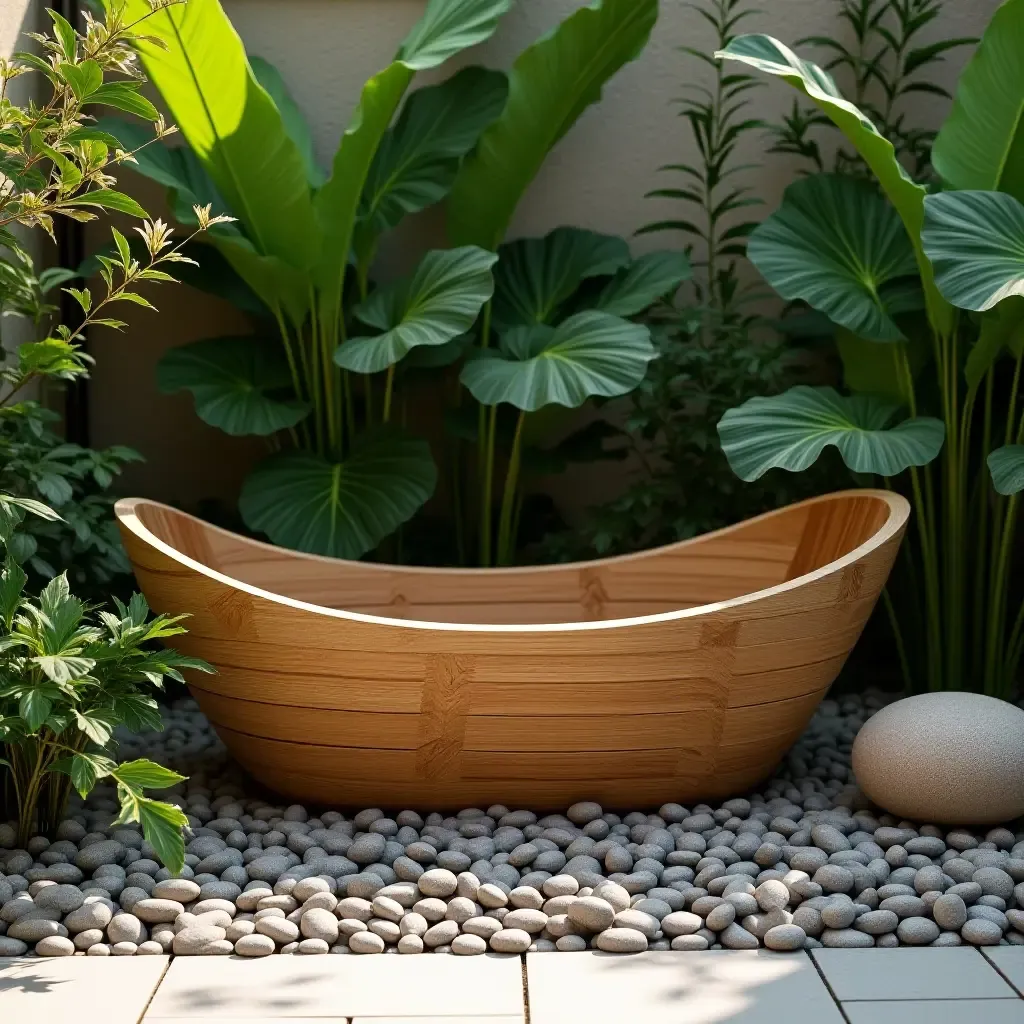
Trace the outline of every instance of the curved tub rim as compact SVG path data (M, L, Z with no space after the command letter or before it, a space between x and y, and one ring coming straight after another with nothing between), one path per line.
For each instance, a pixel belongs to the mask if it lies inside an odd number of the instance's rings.
M233 589L268 602L328 618L404 629L467 633L522 634L578 632L625 628L681 620L740 607L791 591L849 567L899 534L909 519L911 507L905 496L883 489L850 489L813 497L692 538L640 552L573 563L481 569L466 568L378 565L293 551L239 535L160 502L144 498L120 498L115 505L115 514L120 524L139 539L186 568ZM577 622L517 624L456 623L396 618L322 606L269 591L227 575L184 554L157 536L144 525L135 508L147 504L200 523L203 529L226 536L250 546L278 553L283 552L298 559L344 565L349 564L396 574L493 575L532 573L591 568L655 557L700 544L713 537L721 537L802 507L849 498L875 497L890 506L887 520L872 536L844 556L803 575L774 586L723 601L673 611L623 618Z

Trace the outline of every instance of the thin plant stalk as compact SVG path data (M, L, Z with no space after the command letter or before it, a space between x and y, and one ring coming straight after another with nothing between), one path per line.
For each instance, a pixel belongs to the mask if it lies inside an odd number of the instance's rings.
M492 563L492 500L497 420L497 405L480 408L489 410L485 427L485 457L480 506L480 553L481 567L489 567Z
M518 491L518 484L521 459L521 437L526 414L522 410L518 417L507 471L499 520L498 549L498 564L503 565L510 565L513 559L515 544L515 536L513 530L513 517Z

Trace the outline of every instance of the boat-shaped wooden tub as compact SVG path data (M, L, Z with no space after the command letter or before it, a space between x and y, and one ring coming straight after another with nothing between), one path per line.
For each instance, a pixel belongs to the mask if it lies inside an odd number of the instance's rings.
M175 645L216 665L219 674L195 679L191 690L233 755L260 781L286 797L341 806L447 809L503 803L511 807L562 808L579 798L629 808L738 795L768 776L803 729L858 639L892 567L910 510L904 497L866 489L824 496L688 541L645 553L581 564L490 570L428 569L348 562L296 553L231 534L167 506L140 499L119 501L116 512L141 589L158 612L192 612L188 634Z

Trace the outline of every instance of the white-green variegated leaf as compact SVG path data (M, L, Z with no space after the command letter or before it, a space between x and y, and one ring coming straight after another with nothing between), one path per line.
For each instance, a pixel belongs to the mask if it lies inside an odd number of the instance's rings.
M871 395L842 396L832 388L800 386L770 398L757 397L726 413L718 425L722 447L735 473L745 481L757 480L773 467L800 473L814 463L827 445L836 446L849 469L890 478L910 467L927 465L938 455L944 441L944 425L940 420L918 417L891 425L901 407L897 404Z
M903 336L892 315L923 306L923 296L914 281L917 271L915 255L895 208L868 183L848 176L824 174L800 179L787 188L781 207L751 234L746 253L764 277L784 299L804 301L859 337L884 342L900 340Z
M595 396L612 397L627 394L643 380L649 362L657 356L646 327L601 312L589 311L571 317L556 328L544 324L514 328L503 335L499 349L480 350L464 367L460 378L475 399L485 405L508 403L523 411L532 412L551 404L575 408Z
M355 310L355 316L363 323L382 332L376 336L351 338L335 349L334 362L352 372L367 374L379 372L398 362L413 349L422 346L442 346L468 331L493 292L494 286L491 270L498 258L496 254L472 246L434 252L427 254L411 277L380 288Z
M962 191L941 193L927 197L923 242L925 250L934 267L937 285L946 299L959 308L977 311L990 310L1008 297L1024 295L1024 206L1012 196L1003 192Z
M1009 496L1024 491L1024 445L1010 445L999 448L988 455L987 462L995 489L1000 495Z

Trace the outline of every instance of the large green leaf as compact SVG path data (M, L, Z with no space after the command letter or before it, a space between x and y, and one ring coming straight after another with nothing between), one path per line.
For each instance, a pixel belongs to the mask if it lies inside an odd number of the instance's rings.
M124 0L126 21L146 20L138 46L147 75L161 93L179 129L204 166L259 252L300 268L309 267L316 258L320 244L302 155L288 134L275 104L253 75L241 40L217 0L197 0L163 7L152 13L148 0Z
M679 251L660 251L644 255L620 271L606 286L591 307L621 317L629 317L638 315L660 300L673 295L680 285L691 278L691 265L686 253Z
M900 215L914 250L925 293L929 318L937 332L946 333L952 328L952 311L935 287L931 266L921 247L920 237L923 224L925 188L911 180L897 158L892 143L883 137L869 118L854 104L844 99L829 74L813 63L802 59L777 39L764 35L743 35L735 38L716 56L741 62L758 70L781 78L802 92L837 126L874 173L882 190Z
M317 284L321 292L320 306L322 322L329 326L338 322L342 304L345 277L351 251L357 212L373 162L384 136L415 73L438 66L459 50L486 41L493 33L501 16L508 8L510 0L429 0L425 13L403 43L393 63L365 83L358 105L335 155L328 180L315 197L315 211L325 237L323 256L317 271Z
M934 418L914 418L889 426L901 407L897 404L872 395L841 396L833 388L799 386L773 398L756 397L725 414L718 426L722 447L735 473L745 481L757 480L773 467L800 473L814 463L828 444L837 447L847 467L856 472L892 477L910 467L926 465L938 455L944 440L944 423Z
M494 322L500 328L556 322L557 314L587 278L613 275L630 262L629 246L621 238L570 227L559 227L543 238L521 239L501 246L497 251L500 257L495 276Z
M467 67L439 85L420 88L409 96L395 125L386 132L372 164L359 208L360 233L373 238L382 231L395 227L406 215L419 211L442 200L451 188L463 158L474 146L480 134L500 113L507 99L508 81L503 73L478 67Z
M421 71L436 67L461 51L484 42L492 36L501 17L510 10L511 0L428 0L424 14L403 41L396 57L412 70Z
M647 328L602 312L588 311L571 317L556 328L544 324L514 328L502 337L500 348L481 350L462 368L461 381L478 401L485 405L508 403L523 411L533 412L551 403L577 408L589 398L597 396L612 397L630 393L643 379L650 361L657 357Z
M246 526L266 534L275 544L301 551L342 558L359 558L411 517L430 498L436 485L436 470L426 441L386 435L363 441L343 463L331 462L313 453L291 451L271 457L251 474L241 490L240 509Z
M258 56L250 56L249 61L255 78L271 97L281 116L285 130L298 149L304 164L307 178L311 186L318 187L323 184L326 176L316 159L312 134L304 116L287 87L278 69L268 61Z
M658 16L658 0L599 0L574 12L554 30L521 53L511 70L508 102L501 117L485 131L475 153L466 160L450 196L448 206L448 233L453 244L476 244L493 250L502 241L519 201L553 147L566 134L586 108L600 100L604 83L643 50Z
M877 341L895 341L904 337L891 315L902 311L907 289L887 292L887 285L916 275L915 255L896 211L869 183L845 176L822 174L797 180L787 188L781 207L757 227L748 240L747 255L764 277L785 300L802 300L857 335Z
M936 281L943 295L953 304L963 309L982 311L992 309L1008 296L1024 295L1024 205L1007 193L979 191L944 192L927 198L923 239L925 250L935 269Z
M159 388L165 395L188 389L193 395L197 413L203 421L233 436L252 435L267 436L296 425L309 413L309 405L295 398L288 364L279 341L253 336L241 336L202 340L173 348L167 351L158 364L157 381Z
M412 276L378 289L353 312L359 321L384 333L371 337L355 337L338 346L334 354L335 363L350 371L366 374L379 372L398 362L413 349L422 346L442 346L468 331L493 293L494 283L491 270L498 258L494 253L473 246L430 253L425 256Z
M956 189L1005 191L1024 202L1024 38L1024 0L1007 0L995 12L973 57L961 75L952 109L935 142L932 155L933 164L941 177Z
M991 452L986 459L995 489L1001 495L1010 496L1024 491L1024 445L1008 445Z

